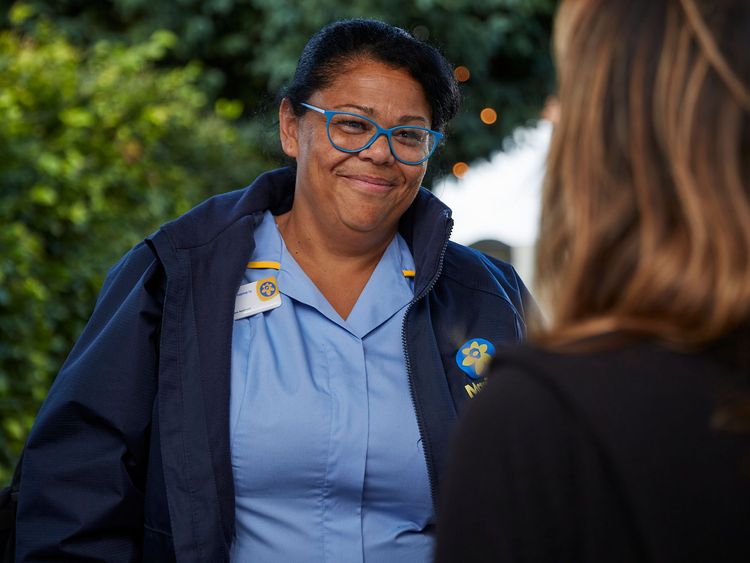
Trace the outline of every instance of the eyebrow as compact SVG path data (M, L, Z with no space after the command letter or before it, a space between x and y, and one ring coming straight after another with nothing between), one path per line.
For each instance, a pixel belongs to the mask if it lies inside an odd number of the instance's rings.
M346 103L348 104L341 104L334 107L334 109L350 108L358 110L362 113L370 117L374 117L374 110L369 107ZM399 122L418 121L422 122L426 124L429 122L425 117L416 115L402 115L398 120Z

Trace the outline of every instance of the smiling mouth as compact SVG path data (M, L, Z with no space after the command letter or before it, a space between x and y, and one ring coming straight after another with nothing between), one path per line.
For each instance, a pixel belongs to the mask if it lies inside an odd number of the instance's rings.
M346 175L345 178L355 182L376 187L383 189L390 188L395 186L395 182L379 177L366 175Z

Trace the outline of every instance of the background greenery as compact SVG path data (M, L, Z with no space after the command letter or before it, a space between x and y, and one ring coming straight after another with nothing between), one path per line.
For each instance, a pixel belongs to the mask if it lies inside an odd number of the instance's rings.
M449 141L431 165L431 178L450 172L453 163L487 157L513 128L537 115L553 84L548 39L555 0L151 0L28 0L0 8L0 483L6 479L50 382L89 315L107 268L124 252L162 222L181 213L209 195L248 184L263 169L277 166L280 158L275 127L276 94L293 72L299 52L310 35L324 24L341 17L374 17L398 25L438 46L455 65L467 66L472 76L462 84L463 110L449 128ZM478 112L490 106L499 114L495 125L482 124Z

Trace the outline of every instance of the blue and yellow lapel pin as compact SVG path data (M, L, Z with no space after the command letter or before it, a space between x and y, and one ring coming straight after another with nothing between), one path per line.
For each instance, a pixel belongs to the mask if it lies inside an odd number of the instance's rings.
M267 301L274 298L278 293L278 288L275 277L270 277L264 279L257 282L258 287L257 291L258 297L261 301Z
M456 355L456 362L459 368L472 379L481 379L489 365L495 353L495 348L493 344L485 339L479 338L475 338L469 340L460 347Z

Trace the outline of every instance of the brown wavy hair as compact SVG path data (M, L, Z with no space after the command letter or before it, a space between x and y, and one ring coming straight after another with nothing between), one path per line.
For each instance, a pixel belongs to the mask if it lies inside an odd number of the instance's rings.
M553 345L603 333L623 331L646 335L681 346L690 347L715 340L750 319L750 34L750 3L746 0L566 0L560 8L555 30L560 112L549 153L537 258L537 288L550 316L547 328L536 331L537 340Z

